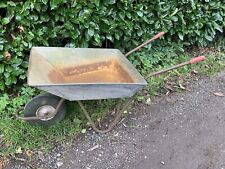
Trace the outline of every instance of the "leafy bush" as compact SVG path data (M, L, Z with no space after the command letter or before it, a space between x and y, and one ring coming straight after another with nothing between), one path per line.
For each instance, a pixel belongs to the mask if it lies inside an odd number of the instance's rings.
M78 47L114 47L126 51L133 48L159 31L166 31L166 41L182 41L186 44L195 44L206 45L208 41L212 41L218 32L222 32L224 28L225 8L222 1L218 0L211 1L207 0L198 1L196 0L164 0L163 2L159 0L150 1L144 0L140 1L130 0L122 0L118 1L114 0L86 0L82 1L72 0L28 0L24 1L10 1L0 2L0 74L0 90L4 90L6 86L10 86L27 77L25 76L28 63L28 57L31 46L55 46Z

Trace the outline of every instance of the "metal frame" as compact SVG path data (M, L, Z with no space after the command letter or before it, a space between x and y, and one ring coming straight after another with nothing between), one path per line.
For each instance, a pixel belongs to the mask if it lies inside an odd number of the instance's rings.
M123 113L128 107L132 103L133 99L131 99L131 98L127 100L125 104L124 104L122 108L121 109L121 105L118 106L117 112L115 117L114 120L110 123L108 128L106 129L98 129L94 122L92 120L88 112L85 108L82 102L81 101L77 101L82 110L92 127L94 131L95 131L102 134L106 133L112 130L116 125L119 121L121 116Z

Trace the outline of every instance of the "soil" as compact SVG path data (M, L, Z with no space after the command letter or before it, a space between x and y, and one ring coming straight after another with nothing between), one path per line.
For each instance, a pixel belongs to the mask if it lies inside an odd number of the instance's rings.
M60 145L56 146L49 155L44 155L39 152L38 158L40 159L32 164L24 164L17 161L10 162L6 169L44 168L49 169L55 168L70 169L157 169L224 169L225 167L225 108L225 96L213 94L217 92L225 93L225 72L216 76L191 82L188 86L188 90L180 93L175 93L153 102L149 105L145 104L138 104L123 118L118 126L112 131L106 134L98 134L89 129L85 134L76 139L74 146Z

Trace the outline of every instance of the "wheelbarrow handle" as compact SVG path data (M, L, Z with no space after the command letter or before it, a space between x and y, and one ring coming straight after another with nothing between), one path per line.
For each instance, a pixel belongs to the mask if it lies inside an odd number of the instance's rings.
M134 52L147 45L155 40L159 38L165 34L165 32L160 32L154 36L150 39L137 47L133 49L124 55L126 56L126 57L133 53Z
M203 61L207 58L204 56L199 56L195 58L194 58L189 61L190 64L192 64Z
M153 76L162 74L163 73L167 72L171 70L179 68L189 64L192 64L200 62L205 60L207 58L204 56L199 56L197 57L196 57L190 60L179 64L166 69L165 69L152 73L148 75L147 75L146 79L147 79Z

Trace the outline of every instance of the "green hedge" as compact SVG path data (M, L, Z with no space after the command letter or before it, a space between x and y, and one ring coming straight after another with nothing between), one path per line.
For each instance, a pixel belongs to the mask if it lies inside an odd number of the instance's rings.
M224 22L225 14L225 4L220 0L151 0L119 0L51 0L29 0L22 2L16 1L10 1L0 2L0 90L4 90L6 87L10 87L20 81L25 79L28 62L29 51L32 46L56 46L79 47L114 47L123 50L127 50L131 49L156 33L160 31L166 31L167 33L165 37L166 41L181 41L187 44L195 44L206 45L208 41L213 41L217 33L222 32L225 26Z

